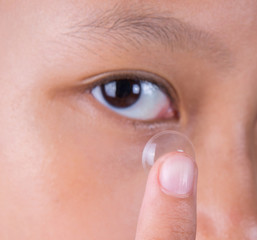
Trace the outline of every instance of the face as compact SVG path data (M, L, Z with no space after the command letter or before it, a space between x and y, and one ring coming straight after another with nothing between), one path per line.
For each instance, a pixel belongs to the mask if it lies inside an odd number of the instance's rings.
M253 0L201 1L132 1L100 0L94 1L72 0L16 1L1 2L0 11L0 84L0 125L0 239L103 239L110 235L112 239L133 239L145 186L147 175L141 164L141 154L145 144L151 136L163 130L170 129L182 132L188 136L194 144L199 171L198 190L198 228L197 239L256 239L257 233L257 93L257 14L257 2Z

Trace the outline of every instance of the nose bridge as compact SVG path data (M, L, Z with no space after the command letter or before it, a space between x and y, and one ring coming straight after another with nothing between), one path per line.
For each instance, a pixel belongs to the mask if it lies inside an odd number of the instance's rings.
M223 84L207 94L198 116L198 120L194 128L194 141L196 149L196 153L198 160L200 179L202 175L206 179L212 179L209 185L214 184L216 188L216 192L219 192L218 183L223 187L219 189L229 188L228 190L236 186L235 191L249 192L250 188L255 188L252 192L252 195L256 190L254 171L254 161L256 161L257 153L254 147L254 128L256 119L256 115L250 103L254 102L255 95L254 91L250 89L249 85L241 83L243 81L238 81L234 88L227 92L226 83ZM252 184L244 184L247 182Z
M248 191L249 184L245 185L246 181L254 183L254 175L253 162L254 160L251 154L252 139L248 134L246 129L243 125L239 126L236 124L230 123L216 124L217 125L211 124L210 128L205 132L201 143L198 148L198 163L200 170L204 167L204 171L200 174L208 176L204 176L205 179L211 179L215 180L215 185L220 182L223 188L227 186L230 189L236 185L238 190L241 185L244 185L240 192L244 191Z
M235 114L232 112L234 108L227 108L226 111L218 113L223 115L219 119L214 111L201 120L205 127L198 128L202 131L197 133L202 137L197 137L195 142L197 159L199 169L198 196L199 229L203 231L212 231L213 235L218 236L222 239L226 235L231 237L235 235L234 239L253 239L247 237L243 227L250 218L254 229L257 225L257 206L255 172L253 165L254 157L251 150L253 146L250 127L246 119L234 118ZM237 237L242 235L242 238Z

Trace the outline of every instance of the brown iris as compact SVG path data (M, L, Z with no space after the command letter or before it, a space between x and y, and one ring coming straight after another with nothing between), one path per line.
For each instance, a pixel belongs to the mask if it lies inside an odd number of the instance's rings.
M140 97L141 93L141 85L140 81L136 80L128 79L124 78L124 79L115 80L108 83L104 84L101 85L101 90L104 98L108 103L114 107L120 108L124 108L129 107L136 103Z

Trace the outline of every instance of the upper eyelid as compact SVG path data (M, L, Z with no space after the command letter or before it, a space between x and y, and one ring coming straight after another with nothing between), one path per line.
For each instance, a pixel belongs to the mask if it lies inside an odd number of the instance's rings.
M80 87L82 92L88 91L92 90L94 87L113 81L118 80L123 77L127 77L133 79L133 78L142 81L147 81L152 83L156 85L164 92L169 95L172 99L176 100L177 104L179 103L179 98L178 94L176 90L171 84L169 81L162 77L154 73L148 72L149 71L135 70L118 70L114 71L111 71L98 74L94 75L83 80L78 83L77 86Z

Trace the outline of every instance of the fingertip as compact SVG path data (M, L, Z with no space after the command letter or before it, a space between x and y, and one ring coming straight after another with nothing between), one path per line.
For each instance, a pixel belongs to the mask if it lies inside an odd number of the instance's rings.
M184 198L190 196L194 192L196 183L197 173L197 167L194 159L183 153L172 152L167 154L159 159L158 175L158 180L161 191L167 195L171 195L178 198Z

